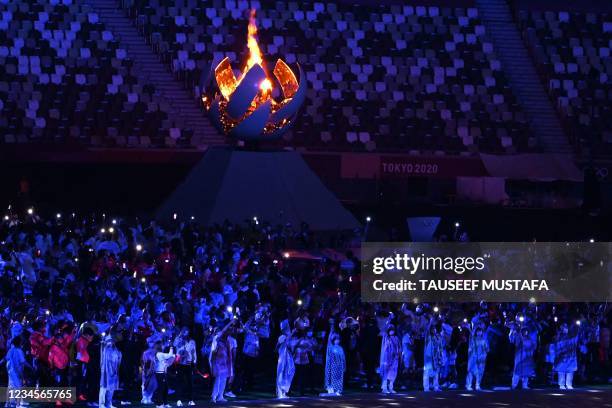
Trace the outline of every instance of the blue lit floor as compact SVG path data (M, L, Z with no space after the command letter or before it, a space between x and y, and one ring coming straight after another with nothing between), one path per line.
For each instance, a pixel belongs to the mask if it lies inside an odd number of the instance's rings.
M496 391L486 390L479 392L471 392L463 390L457 390L437 392L410 391L391 395L384 395L373 392L367 393L353 393L340 397L319 397L313 396L290 398L280 400L271 398L271 394L264 394L252 393L232 399L227 402L213 404L202 395L195 401L197 407L254 408L258 407L281 408L300 408L304 407L329 408L392 408L396 407L433 408L486 408L522 407L537 408L543 407L562 408L584 408L591 407L612 408L612 387L591 387L565 391L557 390L553 388L509 391ZM151 405L142 405L134 402L130 407L155 407ZM170 403L176 407L176 398L170 395ZM123 406L116 402L117 408ZM85 406L80 403L75 406Z

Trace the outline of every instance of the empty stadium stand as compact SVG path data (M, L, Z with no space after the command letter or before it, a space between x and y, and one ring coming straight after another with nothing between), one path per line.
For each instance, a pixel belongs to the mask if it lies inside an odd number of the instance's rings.
M522 38L520 31L514 22L512 12L506 0L476 0L478 6L486 26L492 38L505 72L514 91L523 109L527 112L530 125L544 151L554 153L571 153L573 149L563 128L559 118L539 77L529 52Z
M102 20L120 39L120 44L128 50L138 74L143 76L145 80L156 83L156 88L168 103L171 116L176 117L183 126L171 129L168 135L166 146L199 147L222 144L224 143L224 139L203 114L194 95L182 87L165 65L147 44L139 34L132 22L121 10L115 0L83 0L90 4L99 13Z
M610 143L610 20L608 14L529 10L513 4L517 25L513 27L504 1L466 0L459 2L417 0L413 5L402 2L347 1L309 2L262 0L49 0L26 1L2 0L0 4L0 119L2 144L31 142L108 147L169 148L198 148L226 142L212 127L197 104L202 89L209 84L211 70L226 56L238 70L247 58L246 33L250 8L257 9L260 45L270 69L276 59L303 66L309 85L307 100L284 146L320 150L452 153L512 153L533 151L572 152L565 140L564 130L578 146L592 146L604 152ZM533 60L520 47L517 26ZM545 91L534 88L537 78L543 79ZM527 61L534 62L538 76Z
M90 5L69 0L29 1L5 1L0 2L0 127L2 143L22 143L26 142L76 144L92 146L164 146L172 129L177 129L174 119L168 115L167 102L158 93L153 83L143 81L134 70L134 62L112 33L100 20L99 15Z
M470 151L508 152L528 150L536 147L535 139L530 133L526 118L504 76L501 65L475 7L402 6L397 4L363 5L356 7L349 3L319 2L307 3L272 1L222 1L198 2L194 0L160 1L123 0L122 4L148 41L187 86L194 89L203 84L202 79L226 55L239 67L246 58L246 33L248 9L257 8L260 45L269 62L281 57L291 64L300 63L306 72L310 87L306 106L294 130L291 144L316 149L399 150L410 149L455 152Z
M541 78L557 110L562 117L564 125L576 145L597 156L612 151L612 60L609 53L612 48L612 13L604 11L602 12L581 10L563 3L557 4L548 2L538 7L531 7L526 3L515 4L515 13L525 40L538 67Z

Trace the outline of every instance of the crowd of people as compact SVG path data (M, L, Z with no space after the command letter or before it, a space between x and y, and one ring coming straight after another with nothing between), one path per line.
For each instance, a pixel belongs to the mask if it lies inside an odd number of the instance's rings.
M574 375L584 384L609 381L610 311L605 304L468 303L410 304L360 303L360 264L350 248L359 246L359 233L319 237L305 226L270 225L255 218L240 225L199 226L195 220L175 218L163 226L154 221L114 218L104 214L84 216L72 213L42 217L32 208L19 213L7 212L0 224L0 358L6 370L0 370L0 384L16 387L75 386L78 400L91 406L109 407L138 400L158 407L192 405L206 391L214 404L256 390L267 390L278 398L301 395L340 396L346 388L364 388L390 393L402 390L458 388L461 380L467 390L504 386L528 388L530 383L555 384L562 389L572 389ZM293 257L292 251L319 251L330 247L343 256L332 259ZM10 400L7 405L23 405L21 400Z

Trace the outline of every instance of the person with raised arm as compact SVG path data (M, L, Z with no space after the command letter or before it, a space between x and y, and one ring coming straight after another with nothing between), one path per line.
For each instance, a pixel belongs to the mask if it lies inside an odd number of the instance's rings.
M155 375L157 384L157 388L154 395L154 401L157 407L158 408L165 408L169 407L168 400L168 388L167 369L176 361L176 355L173 346L169 348L168 352L162 352L162 342L156 343L155 366Z
M336 331L334 325L335 323L333 319L330 322L330 334L328 338L325 366L325 370L324 385L328 395L333 395L340 396L343 391L344 374L346 370L346 360L344 350L341 345L340 335Z
M532 337L529 329L513 322L510 325L509 340L515 347L514 365L512 379L512 389L515 389L518 385L520 379L523 389L529 389L528 383L529 381L529 377L535 373L534 354L536 347L536 342Z
M182 382L183 388L183 396L185 401L187 401L187 405L191 406L195 405L193 398L193 377L194 367L197 361L196 343L190 335L189 329L186 327L182 327L180 334L174 339L174 346L179 357L177 369L179 378ZM177 406L182 406L183 402L180 398L177 402Z
M560 327L553 345L553 352L554 358L553 371L558 373L558 385L561 390L573 390L573 377L574 373L577 369L577 350L579 343L579 331L575 330L571 332L567 323L563 323Z
M100 377L99 404L99 408L113 408L113 394L119 387L119 367L123 356L116 346L115 341L111 333L103 337L101 346L100 369L101 376Z
M394 382L397 377L399 369L399 363L401 351L400 342L395 330L395 326L390 322L394 315L391 313L384 329L381 333L382 337L379 371L382 380L381 391L386 394L395 393L394 386Z
M468 363L466 381L466 389L471 391L473 382L475 390L481 390L481 382L483 377L486 364L487 353L489 352L489 345L484 333L484 328L482 324L476 323L474 329L472 326L466 325L466 326L470 333L468 349Z
M255 317L251 317L244 325L244 339L242 353L243 362L242 385L242 389L244 390L253 385L253 379L254 375L257 370L257 365L260 360L260 342L257 330L257 324Z
M230 342L228 340L230 329L236 320L232 319L213 337L209 359L212 375L214 379L211 399L213 403L227 401L224 397L225 389L228 378L233 375L233 362Z
M148 349L144 351L141 360L141 376L142 380L141 387L142 397L141 404L152 404L154 395L158 385L155 373L156 359L156 352L161 349L161 342L157 341L149 343Z
M434 391L440 391L439 380L440 370L444 364L444 339L440 331L436 326L435 318L432 316L426 330L424 346L423 386L425 392L429 392L430 388L430 379L433 379L433 383Z

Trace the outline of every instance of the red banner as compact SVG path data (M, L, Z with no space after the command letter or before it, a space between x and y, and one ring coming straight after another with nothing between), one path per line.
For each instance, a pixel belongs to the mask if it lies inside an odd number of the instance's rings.
M420 156L380 156L380 178L432 177L486 176L487 173L480 158Z

